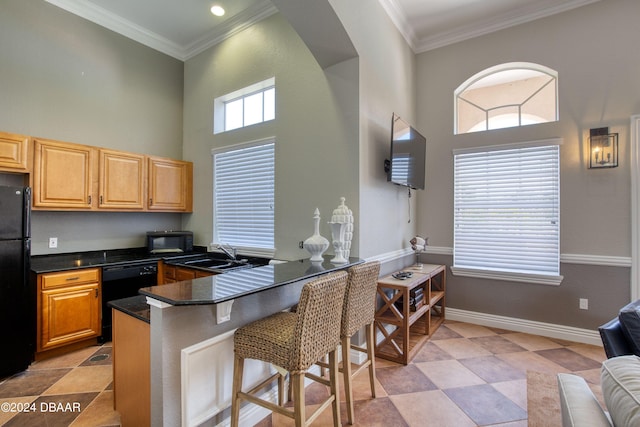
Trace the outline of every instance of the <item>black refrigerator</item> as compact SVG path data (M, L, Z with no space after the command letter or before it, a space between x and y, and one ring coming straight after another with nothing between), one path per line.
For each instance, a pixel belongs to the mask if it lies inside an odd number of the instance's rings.
M35 299L35 292L29 289L30 253L30 219L31 191L29 187L18 187L0 186L0 340L3 344L0 348L0 379L26 369L33 359L35 343L36 304Z

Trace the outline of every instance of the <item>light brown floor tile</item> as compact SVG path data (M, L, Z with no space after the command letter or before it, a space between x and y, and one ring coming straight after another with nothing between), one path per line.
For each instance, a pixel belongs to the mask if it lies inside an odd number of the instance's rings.
M352 381L353 395L354 401L372 399L368 369L365 369L358 374ZM376 379L374 384L376 393L376 397L384 397L388 395L385 390L377 378ZM344 388L344 382L342 374L341 372L339 379L340 397L341 401L345 401Z
M112 382L112 366L91 366L89 367L79 367L74 369L43 393L43 395L52 395L87 392L101 392Z
M457 323L453 324L447 325L447 327L460 335L465 338L478 337L497 335L492 330L486 327L480 325L476 325L467 323Z
M529 351L533 351L557 348L562 348L563 346L545 337L537 336L529 334L521 333L511 333L509 334L502 334L501 336L515 343Z
M75 420L70 427L88 427L105 426L120 425L120 416L113 408L113 391L107 391L99 394L79 416Z
M603 347L595 346L586 344L574 343L567 346L566 348L575 352L585 357L587 357L601 363L607 359L605 352Z
M527 386L526 379L518 380L494 383L491 384L494 388L503 394L523 409L527 410Z
M476 426L470 418L441 391L434 390L389 397L409 426L421 427L428 426L445 426L468 427Z
M455 358L460 359L470 357L490 356L492 353L485 349L481 346L463 338L458 339L450 339L434 341L434 344Z
M452 360L454 356L452 356L433 343L436 341L429 341L421 348L413 359L413 363L417 363L430 361L445 360Z
M528 370L553 374L561 372L570 372L569 370L537 354L530 352L522 352L520 353L508 353L496 355L496 357L501 359L524 373Z
M31 404L36 400L38 396L24 396L26 397L6 398L2 398L1 403L9 406L5 408L4 406L0 413L0 426L5 425L8 421L19 413L27 410L31 410Z
M462 364L456 360L449 360L445 361L440 361L417 363L415 364L439 389L443 389L482 384L485 382Z
M101 348L98 346L92 346L83 348L70 353L44 360L34 362L29 368L29 370L51 369L56 368L70 368L77 367L98 350Z
M469 340L479 345L494 354L503 353L509 353L513 352L526 351L524 348L518 345L511 341L506 339L499 335L495 335L491 336L473 337Z

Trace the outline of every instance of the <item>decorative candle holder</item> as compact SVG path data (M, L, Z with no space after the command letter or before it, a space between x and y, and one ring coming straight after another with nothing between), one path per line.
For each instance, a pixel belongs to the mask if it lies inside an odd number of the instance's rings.
M320 216L318 207L314 212L314 234L303 242L303 247L312 255L309 261L316 262L320 262L324 261L322 254L327 250L329 246L329 242L327 239L320 235L319 230Z

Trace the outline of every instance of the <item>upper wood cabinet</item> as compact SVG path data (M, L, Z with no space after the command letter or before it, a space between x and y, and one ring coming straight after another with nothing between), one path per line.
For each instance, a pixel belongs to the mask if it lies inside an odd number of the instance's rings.
M99 149L99 156L100 173L99 180L99 209L120 209L143 210L145 206L145 185L146 179L145 156L131 153L104 149Z
M2 132L0 132L0 170L2 171L28 173L30 168L29 153L29 147L30 137L28 136Z
M33 140L34 150L34 164L32 177L33 197L33 210L80 210L192 212L193 170L192 163L165 158L153 157L127 152L36 138Z
M183 161L157 157L149 157L149 187L148 185L149 192L148 209L154 211L169 211L192 212L193 175L193 170L192 163Z
M33 199L33 208L58 209L91 210L93 206L93 185L95 172L95 150L90 146L40 139L35 138L34 144Z

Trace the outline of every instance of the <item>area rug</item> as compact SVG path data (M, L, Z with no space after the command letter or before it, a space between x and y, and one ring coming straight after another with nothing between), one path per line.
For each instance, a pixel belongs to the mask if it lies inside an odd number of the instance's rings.
M556 375L552 374L532 371L527 371L527 400L528 422L528 427L557 427L562 425L561 417L561 413Z

